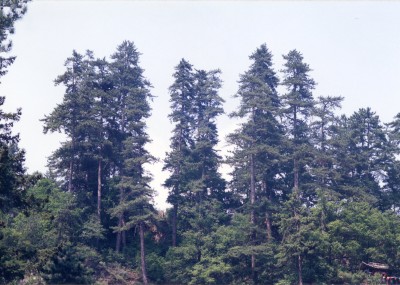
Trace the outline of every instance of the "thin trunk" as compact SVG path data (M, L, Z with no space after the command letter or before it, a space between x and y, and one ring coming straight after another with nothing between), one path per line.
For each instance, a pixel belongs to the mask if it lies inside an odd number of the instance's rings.
M98 167L97 188L97 213L100 224L101 224L101 207L102 187L102 142L98 145L100 146L99 150ZM103 135L103 108L100 108L100 125L101 127L99 132L99 136L102 140L104 136ZM103 106L104 102L103 100L104 96L101 96L100 101L101 106Z
M267 240L268 242L272 240L272 234L271 223L270 216L268 212L268 209L265 215L265 219L266 229Z
M296 156L297 155L295 152L294 163L294 191L296 202L299 202L300 197L299 184L299 162ZM298 257L298 263L297 261L298 269L298 277L299 285L303 285L302 276L302 258L301 253ZM297 149L298 140L297 142L297 109L295 105L294 108L294 122L293 120L294 128L294 141ZM295 205L294 209L294 216L298 224L297 225L297 230L299 233L300 229L300 223L297 210Z
M124 231L126 230L122 231L121 236L122 234L122 244L124 248L125 248L127 244L126 239L126 231ZM126 224L125 221L124 216L122 216L122 225L124 228Z
M254 206L255 200L255 179L254 160L254 156L255 155L251 154L250 159L250 174L251 178L250 191L250 195L251 213L250 220L252 225L254 225L255 221L255 214L253 206Z
M295 157L294 162L294 189L296 202L299 202L300 198L299 187L299 176L298 161ZM299 285L303 285L302 280L302 258L301 253L298 257L298 275ZM293 208L295 220L297 221L297 231L300 232L300 227L301 227L299 215L296 206Z
M298 285L303 285L302 274L302 258L300 254L298 257Z
M173 207L172 224L172 246L175 247L176 247L177 227L177 218L178 206L176 203Z
M144 227L142 221L139 225L140 242L141 254L141 262L142 280L144 285L147 285L148 283L146 269L145 251L144 240Z
M117 232L116 245L116 252L119 253L121 248L121 232L119 231ZM119 218L118 227L120 227L122 226L122 217Z
M72 180L73 166L73 162L71 159L70 163L69 168L68 186L68 192L70 192L71 194L72 190Z
M253 253L251 256L251 272L253 281L255 282L256 276L255 268L256 262L255 256Z
M120 252L121 250L121 245L122 243L122 248L125 248L126 246L126 231L119 231L118 233L117 231L116 248L116 252ZM119 216L118 227L122 227L125 226L125 221L123 215Z
M271 241L272 237L271 221L270 219L269 210L267 207L265 215L266 234L267 240L268 242ZM264 180L262 184L263 189L268 201L268 204L270 204L271 196L270 198L269 190L267 186L267 182Z
M102 163L101 159L99 159L98 164L98 177L97 181L98 185L97 190L97 212L98 218L101 224L101 205L102 187L102 181L101 177L102 173Z
M69 166L69 170L68 185L68 192L70 192L70 194L73 190L73 182L72 184L73 176L73 168L74 160L75 142L74 135L72 135L72 144L71 146L72 150L72 154Z
M119 109L120 107L122 111L121 118L121 122L120 124L121 130L120 130L122 135L125 135L125 105L124 94L121 94L121 95L118 100L119 100ZM116 247L116 251L120 253L121 247L121 241L123 246L125 246L127 242L123 242L123 239L125 239L125 233L122 231L118 231L117 234ZM124 224L124 222L123 213L121 213L118 219L118 227L121 228ZM121 186L120 189L120 195L119 204L123 204L122 203L124 199L124 190ZM124 173L123 164L121 165L116 165L117 169L118 167L119 175L122 177ZM123 146L120 143L118 146L119 153L122 153Z
M172 246L175 247L177 246L177 228L178 210L178 206L177 202L173 205L172 228ZM182 144L183 130L181 127L180 131L179 138L178 150L180 155L182 155ZM179 177L180 176L180 172L181 166L179 161L177 168L176 169L176 173ZM175 188L176 193L174 194L177 196L179 195L179 191L180 185L178 183ZM181 106L181 110L183 111L183 106Z
M117 234L116 247L116 251L119 252L120 252L121 248L121 244L123 233L123 231L118 231ZM124 225L123 220L123 213L121 213L118 219L118 227L120 228ZM123 200L124 192L122 188L121 187L120 200L120 204L122 204Z
M250 175L251 179L250 188L250 203L251 205L250 220L253 227L255 223L255 213L254 209L255 199L255 177L254 160L254 156L252 153L250 156ZM251 267L252 277L254 281L255 275L255 256L253 253L251 256ZM254 245L255 235L255 233L252 229L252 245Z
M299 197L299 170L298 159L296 158L294 158L294 191L296 195L296 199L300 198Z
M320 224L321 222L321 230L324 231L326 230L326 221L325 206L323 206L321 213Z
M250 205L251 209L250 216L250 221L254 229L255 223L255 213L254 209L255 199L255 168L254 155L252 152L250 155ZM255 262L256 264L255 256L253 253L251 256L251 272L253 281L255 282ZM251 244L254 245L255 240L255 236L256 234L252 228L251 239ZM256 122L255 121L255 110L253 107L252 112L252 117L253 129L254 127ZM252 132L255 132L254 128Z
M299 186L299 175L298 160L296 156L297 154L297 152L295 148L294 167L294 190L296 195L296 199L298 198ZM297 149L297 109L295 105L294 108L294 118L293 122L294 142Z

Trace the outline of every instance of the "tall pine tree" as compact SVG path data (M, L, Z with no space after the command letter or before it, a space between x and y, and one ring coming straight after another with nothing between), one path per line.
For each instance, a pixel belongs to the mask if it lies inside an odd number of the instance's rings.
M309 119L312 114L314 103L312 92L316 83L310 78L309 74L310 70L309 65L303 62L303 56L297 50L293 50L283 57L286 61L284 65L282 85L286 87L287 93L282 96L284 106L283 110L286 120L287 135L290 139L290 150L289 155L293 163L292 180L293 189L291 197L287 205L293 212L292 222L283 222L281 230L286 233L291 232L292 234L284 234L283 247L285 242L294 243L301 243L302 238L299 234L302 232L300 215L304 212L301 208L303 204L301 200L309 198L302 193L300 186L300 179L305 177L306 173L305 168L311 152L311 146L309 140ZM299 285L303 285L302 268L302 254L300 244L290 247L295 251L286 253L296 259L297 277ZM300 236L292 240L291 237ZM284 228L286 224L290 228Z
M143 77L143 70L139 65L139 54L133 42L125 41L117 47L117 52L112 55L111 69L113 73L114 95L119 105L119 112L118 112L121 136L121 151L120 156L121 160L117 162L118 170L119 182L117 186L120 190L120 201L112 210L112 216L119 218L119 224L116 228L117 232L126 231L138 226L139 230L141 261L142 280L144 284L148 283L147 279L144 237L146 226L150 225L155 212L152 203L153 191L150 187L151 176L146 172L145 166L155 160L144 147L151 141L146 131L146 120L150 115L150 109L149 101L152 97L149 89L152 85ZM121 217L125 219L121 223Z
M171 139L171 150L167 155L165 161L164 170L169 170L171 173L170 177L165 181L165 185L170 191L167 201L172 204L172 245L177 246L177 224L179 207L187 193L188 175L188 169L187 164L194 144L193 137L194 122L193 105L195 89L195 80L192 65L183 58L175 69L175 72L173 76L175 80L169 89L171 97L171 111L169 118L175 125Z
M253 229L250 235L250 247L256 246L257 240L256 225L262 220L266 226L266 236L268 240L272 240L271 221L271 204L268 200L273 198L275 176L279 170L278 163L280 156L280 148L282 140L283 130L278 120L278 112L280 103L276 89L278 85L278 79L272 67L272 56L265 44L259 47L250 57L252 63L248 71L241 75L239 83L239 89L236 96L241 99L238 111L230 115L244 120L239 129L228 136L229 142L234 145L233 155L229 159L230 163L234 168L233 174L236 179L234 186L242 195L246 195L245 204ZM256 282L256 255L251 253L251 267L252 277ZM261 201L267 205L264 217L260 217L257 210L261 205Z

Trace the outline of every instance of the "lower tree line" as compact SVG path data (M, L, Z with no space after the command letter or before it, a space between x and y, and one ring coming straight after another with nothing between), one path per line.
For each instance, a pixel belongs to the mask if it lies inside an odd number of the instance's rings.
M343 98L330 96L314 98L313 91L316 84L309 74L311 70L300 52L293 50L284 56L283 70L278 73L273 69L272 54L264 43L249 56L251 63L248 69L240 75L236 95L240 102L236 111L228 115L238 123L237 129L226 138L230 146L230 154L224 159L216 149L219 142L217 120L223 113L223 100L219 93L222 83L219 70L199 70L183 58L176 67L170 89L170 120L173 125L169 150L164 161L164 170L170 173L164 184L171 207L162 212L154 208L150 168L156 160L145 148L151 139L147 133L146 122L151 112L151 86L139 64L140 55L133 42L124 41L110 58L96 58L91 50L81 54L75 51L65 62L65 71L54 82L65 87L63 101L43 120L44 132L63 132L67 138L49 159L48 174L27 174L24 169L24 151L18 148L18 136L12 135L12 125L20 118L21 113L0 113L0 284L128 284L138 283L187 284L360 284L374 279L360 269L361 262L377 262L389 265L392 274L400 274L400 220L399 216L400 164L396 158L400 149L400 114L387 124L381 122L378 115L369 108L361 108L350 116L338 115ZM226 181L218 170L224 164L231 166L230 180Z

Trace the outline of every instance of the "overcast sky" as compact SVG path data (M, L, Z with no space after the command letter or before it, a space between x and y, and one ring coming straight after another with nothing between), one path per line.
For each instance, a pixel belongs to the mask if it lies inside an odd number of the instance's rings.
M348 115L363 107L371 107L381 118L383 122L389 122L400 110L400 2L367 1L311 1L289 2L267 1L185 1L149 1L34 1L29 4L27 14L16 24L16 33L12 38L14 43L13 54L18 57L6 76L1 79L0 94L6 96L6 110L13 111L20 106L24 115L16 127L21 136L21 145L26 151L26 165L29 172L37 171L46 172L47 157L60 145L61 135L53 134L43 135L41 119L62 101L64 88L54 86L54 79L64 72L64 62L74 49L82 53L89 48L98 57L109 57L123 40L133 41L142 55L140 61L146 76L154 86L152 92L154 97L152 117L148 121L149 133L154 142L148 149L161 160L168 149L172 127L168 120L169 106L168 86L172 85L174 68L183 57L199 69L221 69L223 84L220 94L226 101L225 108L226 114L234 110L238 102L232 98L238 87L237 79L250 65L248 57L261 44L266 43L273 55L274 66L277 71L282 69L282 55L293 49L300 51L312 69L311 77L318 83L313 96L328 95L345 97L341 112ZM154 178L153 187L160 194L155 198L159 208L165 208L166 190L160 186L168 174L161 172L162 162L151 167ZM222 154L226 152L225 136L237 127L235 122L222 115L218 122Z

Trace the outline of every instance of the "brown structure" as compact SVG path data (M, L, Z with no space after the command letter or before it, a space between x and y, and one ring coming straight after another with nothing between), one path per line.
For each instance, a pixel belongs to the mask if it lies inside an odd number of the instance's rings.
M367 262L362 262L361 266L360 266L362 270L366 271L373 275L376 273L384 274L387 275L389 270L389 266L386 264L376 263L372 262L366 263Z
M399 285L400 283L400 277L390 276L388 276L389 268L389 266L385 264L369 262L369 263L362 262L360 268L365 271L371 274L372 275L378 274L382 276L383 285L384 284L389 285L393 284L394 285Z

